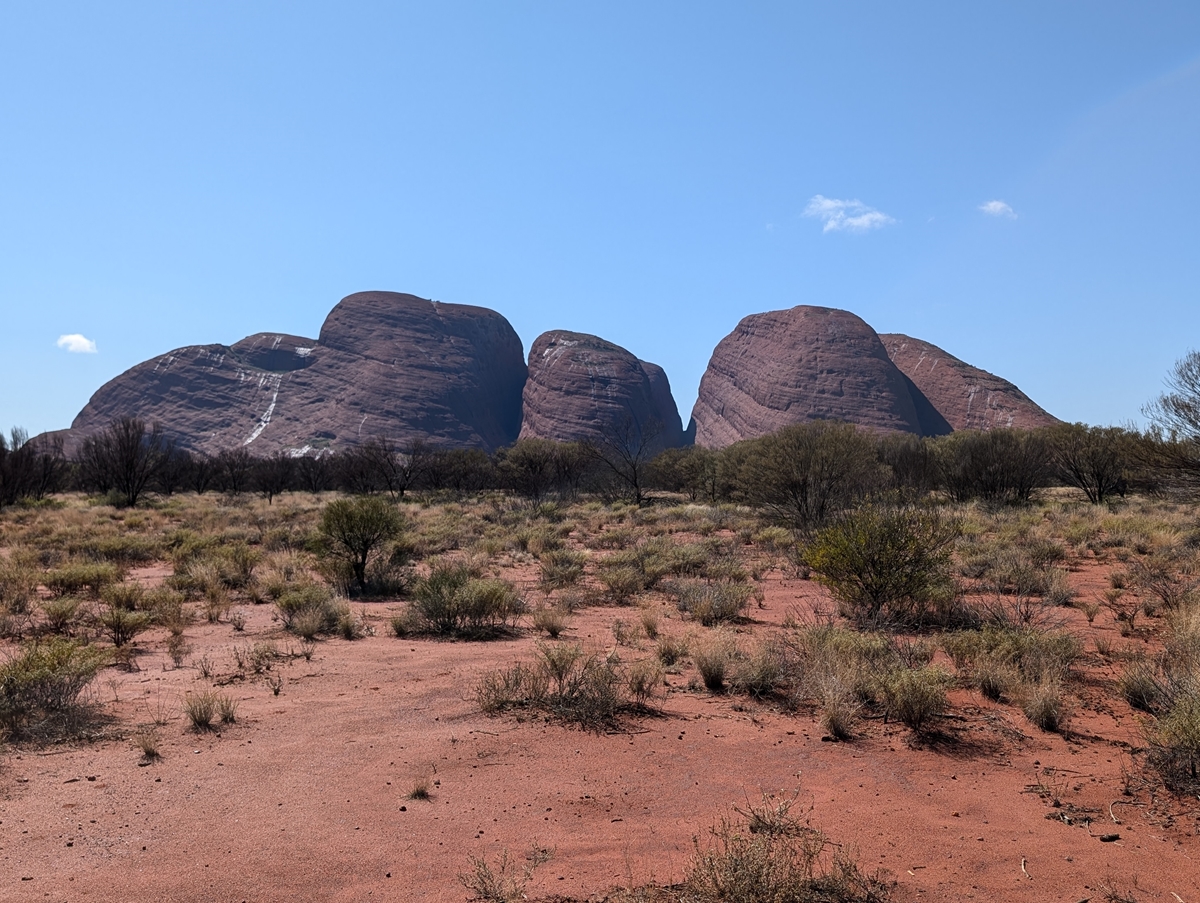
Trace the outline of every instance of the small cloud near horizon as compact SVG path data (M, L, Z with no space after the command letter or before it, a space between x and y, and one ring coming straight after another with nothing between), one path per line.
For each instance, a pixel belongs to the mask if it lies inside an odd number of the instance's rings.
M990 216L1016 219L1017 215L1011 206L1002 200L991 200L979 206L979 210Z
M897 220L882 212L868 206L856 199L850 200L827 198L819 194L811 198L802 215L820 219L823 223L823 231L846 231L862 233L894 224Z
M95 341L87 338L81 334L64 334L59 337L56 344L60 349L64 349L71 353L81 353L92 354L97 353L97 347Z

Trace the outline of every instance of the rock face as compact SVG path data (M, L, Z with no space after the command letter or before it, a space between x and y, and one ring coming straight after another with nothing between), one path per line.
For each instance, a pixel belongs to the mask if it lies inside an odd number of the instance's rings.
M523 395L523 414L520 437L553 439L557 441L600 440L616 436L645 437L656 450L683 444L682 423L665 373L660 366L640 360L624 348L591 335L565 331L550 331L539 336L530 348L528 376Z
M318 340L269 333L251 336L233 345L189 346L137 365L99 389L73 422L66 444L69 454L83 438L123 415L160 423L168 435L185 447L211 453L230 447L249 446L255 454L350 446L380 434L401 442L420 437L438 446L495 448L515 441L521 423L521 397L526 371L520 339L504 317L484 308L438 303L404 294L369 291L345 297L328 315Z
M892 361L933 405L953 430L986 430L1000 427L1035 428L1060 422L1041 408L1012 383L960 360L932 344L900 334L885 334L880 336Z
M716 449L744 439L758 437L787 425L819 419L848 421L875 431L901 431L925 435L946 432L932 407L915 400L910 383L892 362L876 332L858 316L842 310L810 306L746 316L717 346L701 381L693 416L696 444Z

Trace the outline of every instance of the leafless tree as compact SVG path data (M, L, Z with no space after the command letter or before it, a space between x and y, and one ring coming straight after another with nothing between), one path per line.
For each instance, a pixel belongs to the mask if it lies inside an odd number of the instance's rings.
M662 447L659 440L662 432L662 424L655 420L640 426L630 415L621 425L605 432L602 438L585 441L582 447L603 473L610 477L620 494L639 507L646 503L650 463Z
M133 507L150 486L165 458L167 446L159 426L155 423L148 431L144 422L137 418L125 417L113 421L107 428L83 441L79 457L79 462L86 483L103 492L116 491L122 504Z
M1177 361L1166 380L1167 391L1145 407L1142 412L1152 424L1145 441L1139 448L1140 463L1146 465L1166 485L1193 493L1200 491L1200 351L1193 350Z
M1101 504L1115 494L1123 493L1126 486L1130 444L1128 432L1119 428L1091 426L1078 423L1058 425L1048 432L1050 448L1061 478L1067 483L1081 489L1092 504Z

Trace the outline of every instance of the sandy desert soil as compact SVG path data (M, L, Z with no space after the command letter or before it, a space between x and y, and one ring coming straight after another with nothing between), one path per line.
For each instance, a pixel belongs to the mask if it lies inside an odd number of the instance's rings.
M1094 634L1124 645L1106 611L1090 627L1079 611L1065 611L1069 628L1089 638L1068 732L1062 735L1039 732L1016 709L959 689L936 738L918 743L899 725L867 720L854 743L827 742L815 714L703 691L690 664L672 674L656 715L628 720L623 729L596 734L537 719L481 715L473 693L480 675L534 654L533 632L488 643L395 638L386 629L393 603L357 604L377 633L361 640L322 640L311 657L278 657L265 675L238 676L233 650L269 641L282 653L298 653L299 643L272 618L273 606L244 605L245 629L200 622L187 631L194 650L188 666L175 669L163 650L162 630L139 637L135 671L106 668L93 685L110 720L104 739L73 745L12 748L0 762L0 899L8 901L358 901L367 900L464 901L471 896L457 879L473 857L523 856L533 847L553 852L527 886L529 899L601 900L616 888L678 882L710 825L769 792L791 797L834 842L856 851L863 868L887 870L898 901L1072 901L1112 899L1102 885L1132 890L1137 900L1200 902L1200 803L1171 797L1142 779L1130 749L1144 744L1138 718L1112 689L1119 667L1091 651ZM785 619L831 606L823 587L776 569L763 577L763 601L738 630L743 638L766 633ZM190 731L179 709L184 694L215 683L239 701L236 723L204 735ZM565 636L606 651L614 647L613 620L636 620L637 609L595 606L576 613ZM162 758L146 765L129 737L157 719ZM1108 566L1083 564L1070 574L1076 589L1094 593L1107 584ZM665 634L694 631L663 598L651 596ZM534 568L526 564L503 572L534 597ZM134 575L151 584L170 571L157 565ZM200 680L196 664L205 658L216 668L212 680ZM407 798L422 779L430 784L429 800ZM650 654L642 638L641 649L620 647L624 658ZM277 696L265 678L283 677Z

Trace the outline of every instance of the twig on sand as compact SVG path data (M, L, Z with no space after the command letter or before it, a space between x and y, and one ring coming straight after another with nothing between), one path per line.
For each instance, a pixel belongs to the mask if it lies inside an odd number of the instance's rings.
M1027 879L1032 880L1032 877L1029 873L1026 868L1026 859L1022 857L1021 862L1021 869Z

